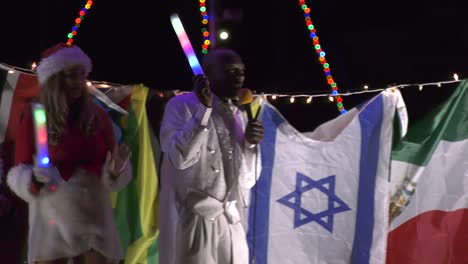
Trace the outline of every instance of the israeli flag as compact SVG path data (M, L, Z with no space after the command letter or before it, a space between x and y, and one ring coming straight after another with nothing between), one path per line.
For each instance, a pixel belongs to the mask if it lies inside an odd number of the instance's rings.
M248 230L251 263L260 264L306 264L350 264L385 263L388 226L389 184L389 167L395 116L397 116L402 128L406 128L406 109L399 90L384 91L357 107L322 125L310 133L299 133L271 104L265 104L262 121L265 129L265 137L261 144L262 170L260 178L252 190L249 209L247 214Z

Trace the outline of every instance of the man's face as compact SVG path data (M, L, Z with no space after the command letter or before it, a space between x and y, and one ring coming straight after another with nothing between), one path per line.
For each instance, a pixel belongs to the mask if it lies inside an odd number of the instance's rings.
M233 98L237 96L238 91L242 88L245 78L245 67L241 59L237 56L218 56L216 61L216 65L212 65L212 70L209 79L210 83L210 87L215 94L220 97Z

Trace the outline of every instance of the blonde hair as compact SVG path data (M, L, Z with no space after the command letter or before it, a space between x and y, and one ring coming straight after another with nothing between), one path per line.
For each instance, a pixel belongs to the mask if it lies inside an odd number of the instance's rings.
M47 119L48 137L49 144L56 145L60 143L69 120L70 105L68 104L64 87L64 72L61 71L49 77L41 86L39 100L45 107ZM80 122L79 128L88 136L96 131L97 122L95 122L95 116L93 107L93 103L87 89L84 89L83 94L78 100L77 104L79 109L75 109L78 111L78 115L77 121Z

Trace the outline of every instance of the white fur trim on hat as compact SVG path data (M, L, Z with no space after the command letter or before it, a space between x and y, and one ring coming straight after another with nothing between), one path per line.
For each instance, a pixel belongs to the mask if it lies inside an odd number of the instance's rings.
M82 51L79 47L75 46L61 48L57 51L49 56L41 60L36 70L40 84L46 82L48 78L57 73L61 71L67 67L74 65L80 65L84 66L87 75L91 72L92 68L92 64L91 60L87 54Z

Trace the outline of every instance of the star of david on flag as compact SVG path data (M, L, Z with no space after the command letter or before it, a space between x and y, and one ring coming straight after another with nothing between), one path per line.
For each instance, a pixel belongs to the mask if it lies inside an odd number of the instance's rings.
M351 210L348 205L335 194L335 184L336 176L333 175L316 181L301 173L297 173L296 178L296 190L276 201L294 210L294 229L314 221L326 229L331 233L333 232L333 220L335 214ZM305 192L315 189L315 188L319 190L328 197L328 209L315 214L302 207L301 205L303 201L302 196Z

